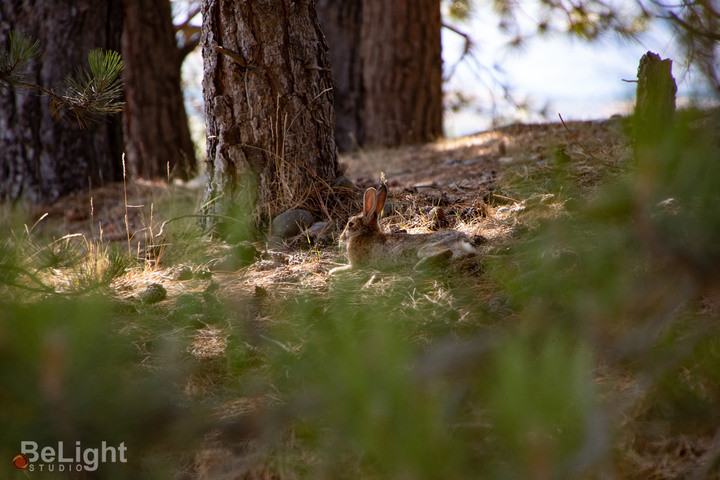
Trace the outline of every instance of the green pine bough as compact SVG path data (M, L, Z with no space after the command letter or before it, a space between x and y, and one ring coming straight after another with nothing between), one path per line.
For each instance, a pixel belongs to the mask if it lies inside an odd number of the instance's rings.
M125 104L119 100L122 96L122 74L123 63L120 53L110 50L94 49L88 53L89 70L83 67L77 67L74 75L68 75L65 79L65 85L60 93L37 84L33 82L33 75L27 72L27 65L43 53L38 42L17 31L11 31L8 38L8 49L0 47L0 87L11 86L33 89L41 92L50 98L51 112L58 118L74 119L82 129L99 122L104 118L121 112Z

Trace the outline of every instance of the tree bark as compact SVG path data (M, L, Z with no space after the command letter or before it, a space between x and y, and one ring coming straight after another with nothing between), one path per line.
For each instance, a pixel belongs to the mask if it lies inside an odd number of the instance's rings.
M12 87L0 90L0 198L14 200L22 199L34 203L53 202L63 195L88 189L89 184L95 185L122 179L122 130L120 116L114 116L86 130L81 129L77 124L53 118L48 99L22 89ZM34 2L11 0L0 0L0 41L6 41L10 30L15 29L38 40L44 52L41 58L35 61L30 70L38 84L61 91L64 84L64 78L79 66L87 66L87 53L94 48L112 49L119 52L123 20L120 0L38 0Z
M362 8L363 0L317 0L317 10L323 32L328 42L332 72L335 115L335 140L340 151L351 151L364 143L362 109L362 82L363 78L360 57L360 46L362 39Z
M636 102L634 114L635 120L635 130L636 143L641 144L654 143L663 138L672 125L675 112L677 86L671 72L673 62L669 59L663 59L658 55L652 52L648 52L641 58L638 69L638 81L636 95Z
M318 5L323 27L330 46L337 110L336 134L339 146L345 149L356 146L393 146L431 141L442 136L442 72L440 0L395 0L391 3L380 0L319 0Z
M127 161L134 176L146 178L166 178L169 169L172 176L187 180L196 170L196 159L188 125L181 86L181 58L176 44L169 0L146 2L139 0L123 0L126 15L122 44L122 50L125 68L123 73L126 99L124 119Z
M253 226L284 210L301 207L319 216L323 214L331 191L328 185L337 174L337 159L333 133L334 117L327 48L317 20L314 1L258 0L252 1L206 0L203 6L203 31L202 38L204 65L203 86L207 128L207 182L204 194L202 213L228 215L240 220L239 237L247 236ZM233 227L215 218L204 220L205 227Z
M442 135L442 89L441 24L439 0L396 0L392 2L374 0L364 2L363 15L363 42L361 46L361 54L364 94L363 104L364 142L370 145L393 145L431 141Z

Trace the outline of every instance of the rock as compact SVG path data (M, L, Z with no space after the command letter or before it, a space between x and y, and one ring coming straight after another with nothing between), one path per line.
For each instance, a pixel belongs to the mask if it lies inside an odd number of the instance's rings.
M327 228L329 224L328 222L316 222L308 229L307 233L310 238L316 238L322 235Z
M332 183L333 187L341 189L346 189L354 191L358 188L355 183L346 176L342 175L335 178Z
M145 290L138 295L140 301L145 304L154 304L159 302L163 300L167 297L167 291L162 285L155 283L149 285Z
M191 268L187 266L182 266L177 272L175 276L175 280L180 281L182 281L189 280L193 278L193 273Z
M308 211L301 209L294 209L282 213L275 217L272 221L271 229L272 235L282 238L288 238L296 235L313 223L313 215Z
M233 247L232 251L233 255L239 262L241 266L245 266L249 265L253 263L261 257L261 253L256 246L249 242L240 242Z
M307 238L317 247L327 246L335 244L335 240L332 234L333 230L330 226L330 222L315 222L307 231Z

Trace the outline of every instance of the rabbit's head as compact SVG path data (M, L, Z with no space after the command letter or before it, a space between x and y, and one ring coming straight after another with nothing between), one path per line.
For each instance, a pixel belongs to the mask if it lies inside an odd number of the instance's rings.
M350 218L341 236L341 240L347 243L354 238L378 235L381 233L378 221L378 218L384 207L387 196L387 190L384 184L377 189L372 187L367 189L364 194L363 201L363 213Z

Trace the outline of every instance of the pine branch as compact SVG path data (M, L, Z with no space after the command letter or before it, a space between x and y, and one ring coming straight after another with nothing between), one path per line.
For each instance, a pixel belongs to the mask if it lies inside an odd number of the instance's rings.
M78 67L74 76L67 76L65 81L66 85L66 92L62 99L54 102L53 113L57 116L58 110L64 110L75 118L83 129L107 116L122 112L124 103L117 100L122 96L122 82L121 75L123 64L120 54L113 51L104 52L100 49L96 49L89 52L88 59L90 70Z
M676 13L669 11L667 16L659 16L663 19L673 21L692 36L698 36L714 42L720 41L720 33L713 32L710 28L705 29L694 26L679 17Z
M19 32L12 30L9 35L9 48L6 50L0 48L0 84L9 84L14 85L27 83L31 81L32 76L25 71L25 67L35 58L41 54L41 49L37 40L34 41Z
M51 113L58 118L65 116L76 120L81 128L85 128L110 115L120 113L123 109L124 103L118 100L122 97L122 81L121 76L123 64L120 54L111 50L105 51L98 49L92 50L88 55L89 70L78 66L74 75L66 76L64 91L60 94L33 82L33 77L24 70L30 61L39 56L42 52L38 41L34 41L19 32L11 31L9 35L9 49L0 49L0 85L8 85L37 90L50 98Z

